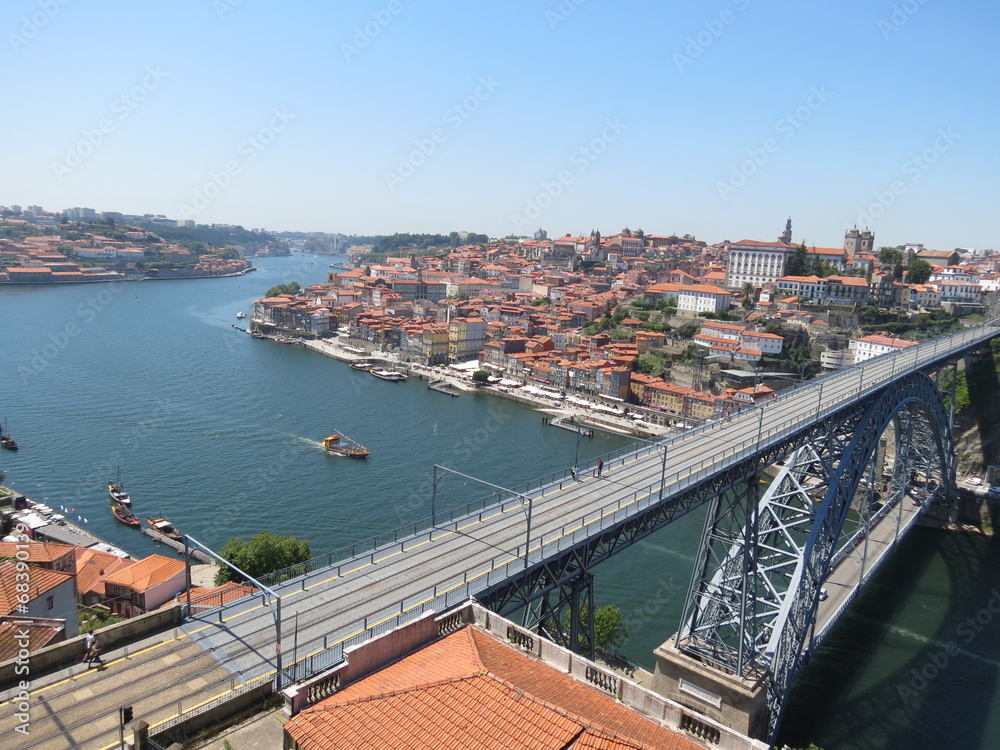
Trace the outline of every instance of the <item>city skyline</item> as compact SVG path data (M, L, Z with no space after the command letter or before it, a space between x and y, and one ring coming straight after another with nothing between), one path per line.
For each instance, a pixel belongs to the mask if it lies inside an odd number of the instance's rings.
M776 239L787 216L793 217L794 241L837 248L851 225L873 229L878 246L913 242L940 249L995 247L998 224L991 211L1000 152L991 127L999 105L980 91L999 71L990 33L996 26L997 8L970 0L944 6L920 0L870 4L855 0L832 7L766 6L743 0L670 8L639 2L613 7L585 0L528 3L526 7L411 6L404 0L328 7L311 2L294 10L230 0L186 0L164 8L17 1L0 12L9 100L25 106L0 126L7 147L1 157L0 204L41 205L52 211L75 206L286 231L320 231L362 235L460 230L529 236L541 225L553 236L640 227L650 234L689 233L708 242Z

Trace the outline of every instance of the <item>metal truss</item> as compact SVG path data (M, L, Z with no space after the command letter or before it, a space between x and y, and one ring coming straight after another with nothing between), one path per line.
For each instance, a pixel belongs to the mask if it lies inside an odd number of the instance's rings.
M763 454L744 481L712 499L679 634L679 647L688 654L723 671L755 681L767 676L770 730L773 736L779 723L784 701L813 633L820 589L831 569L849 554L861 555L862 580L865 574L868 535L872 526L908 496L925 504L950 498L953 460L950 420L936 386L925 374L913 373L820 421L793 440L778 446L780 469L761 497L758 472L776 462ZM891 465L891 471L885 482L876 464Z

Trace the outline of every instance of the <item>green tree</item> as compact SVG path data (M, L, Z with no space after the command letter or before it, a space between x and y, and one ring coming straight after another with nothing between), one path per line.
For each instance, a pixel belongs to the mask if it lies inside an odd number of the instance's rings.
M291 536L272 535L267 529L247 540L236 537L230 539L219 552L219 555L249 575L257 579L269 573L309 560L311 556L309 541ZM215 584L220 585L230 581L241 582L244 578L231 568L221 566L215 577Z
M483 384L487 382L490 376L489 371L481 369L475 371L472 376L472 381L479 384Z
M300 284L294 281L287 284L280 284L271 288L266 292L265 297L268 298L286 294L297 294L300 289Z
M636 371L655 377L662 376L665 368L664 366L665 362L664 358L651 352L646 352L638 357L635 361L636 363Z
M907 282L913 284L925 284L929 279L932 272L931 265L925 260L918 258L912 262L908 268L907 277Z
M598 649L611 650L621 646L629 634L623 615L617 605L602 605L596 610L594 618L594 644ZM589 628L590 615L587 603L583 602L580 608L580 625L582 632L586 632ZM570 631L570 613L565 610L562 622L562 630L564 634Z
M596 610L594 618L595 636L595 645L599 648L607 650L620 647L628 637L629 633L622 614L618 607L610 604L601 606Z
M806 275L808 267L808 257L807 250L803 242L793 251L786 264L785 275L794 276L802 276Z
M902 263L903 259L903 253L898 247L882 247L880 249L878 257L881 263L894 266Z
M750 282L746 282L743 286L741 291L743 298L742 307L743 305L744 310L748 311L752 309L755 303L755 299L756 287Z

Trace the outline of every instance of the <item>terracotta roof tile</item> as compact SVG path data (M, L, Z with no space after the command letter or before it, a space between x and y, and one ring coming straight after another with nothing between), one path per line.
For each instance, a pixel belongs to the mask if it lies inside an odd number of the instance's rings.
M145 591L166 581L184 570L185 562L154 554L105 576L105 583L111 583L130 587L136 591Z
M46 569L35 566L30 566L29 587L28 593L29 601L33 601L66 581L74 579L74 574L69 572ZM0 616L5 616L14 611L18 603L18 597L16 577L17 569L15 563L7 561L0 561Z
M413 750L446 750L471 747L491 749L523 748L529 750L581 748L588 750L696 750L702 746L628 709L606 694L508 646L475 627L466 627L348 686L331 697L301 712L284 726L288 734L306 750L346 748L357 750L402 746Z

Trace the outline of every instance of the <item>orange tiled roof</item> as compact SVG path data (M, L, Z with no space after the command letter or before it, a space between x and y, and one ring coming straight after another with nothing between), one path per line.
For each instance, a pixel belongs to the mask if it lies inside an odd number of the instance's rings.
M589 750L634 750L638 749L693 750L702 747L625 707L603 693L509 647L476 628L466 627L349 686L327 699L303 711L286 724L286 732L304 748L349 748L357 750L404 746L413 750L446 750L471 747L502 750L513 746L542 750L585 747Z
M75 548L71 545L57 543L30 541L27 545L27 552L28 556L25 562L32 563L51 563L64 557L68 554L73 554ZM19 549L24 549L24 545L13 542L0 542L0 558L14 558Z
M105 584L111 583L130 587L136 591L146 591L168 580L184 570L184 561L172 559L160 555L154 554L114 572L104 578Z
M102 595L105 593L104 576L112 573L125 566L133 565L133 561L108 553L88 548L86 549L77 547L76 555L77 590L81 595L92 591Z
M27 593L31 602L68 580L72 580L75 576L69 572L53 570L32 566L28 583L29 589ZM0 616L5 616L14 611L19 602L17 597L16 564L8 561L0 561Z

